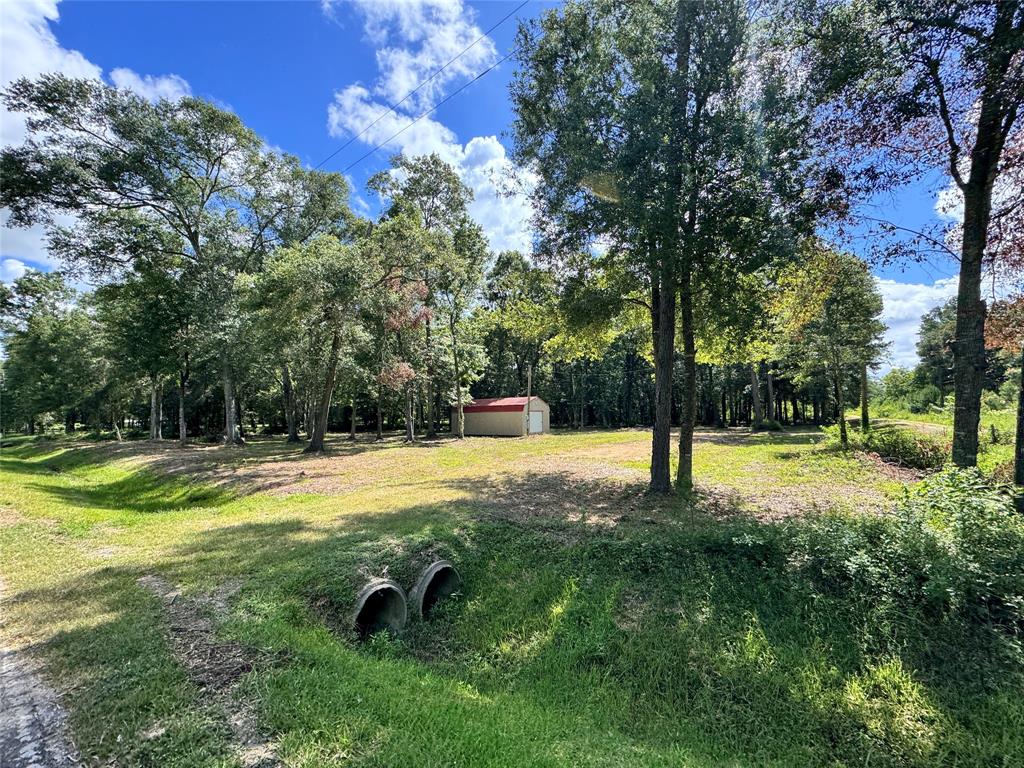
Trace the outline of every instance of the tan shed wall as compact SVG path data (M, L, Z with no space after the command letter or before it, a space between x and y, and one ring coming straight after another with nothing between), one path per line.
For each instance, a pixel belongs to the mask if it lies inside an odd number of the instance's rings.
M467 436L524 436L527 432L527 418L525 405L521 411L485 411L464 413L464 431ZM543 433L550 433L550 408L544 401L537 398L531 402L531 411L540 411L543 415ZM453 408L450 413L454 432L457 421L457 410Z
M525 434L524 423L525 410L517 412L478 412L464 413L464 430L466 435L481 436L521 436ZM457 413L453 411L453 424L457 417Z

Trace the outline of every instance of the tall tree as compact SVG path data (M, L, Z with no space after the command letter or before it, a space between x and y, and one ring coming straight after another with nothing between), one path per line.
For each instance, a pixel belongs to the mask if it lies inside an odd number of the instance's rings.
M479 354L471 354L466 342L468 313L479 296L484 266L488 256L486 240L480 227L465 218L455 231L453 237L439 250L448 257L439 259L441 266L435 284L435 295L440 315L446 327L452 371L453 390L451 399L456 412L453 430L460 440L465 437L463 408L469 392L468 385L478 374L471 362L479 359ZM430 411L428 406L428 425Z
M360 322L361 310L360 303L369 289L370 270L359 245L343 245L334 236L322 235L306 244L280 248L273 254L259 280L257 288L258 301L264 306L275 323L297 329L303 337L301 346L305 353L315 357L310 362L319 373L315 395L316 403L308 452L323 452L329 412L336 387L339 366L345 358L355 358L355 347L366 342Z
M446 236L453 240L466 225L469 204L472 200L472 190L462 182L452 166L435 153L415 157L396 154L391 161L392 168L374 175L367 186L389 202L388 215L400 209L416 210L424 230L435 236ZM449 284L451 266L444 256L454 254L450 249L432 248L421 254L417 270L419 279L428 291L423 304L432 311L437 308L437 286L442 280ZM434 395L437 351L436 332L431 322L424 325L423 378L426 387L425 406L428 438L436 435L436 421L434 411ZM441 329L446 335L450 333L450 328Z
M921 318L916 349L919 360L918 371L926 378L928 383L938 388L940 395L940 405L944 405L948 386L952 377L954 366L952 347L956 332L957 303L955 298L951 298L945 303L928 311Z
M486 277L481 305L474 320L482 333L487 352L487 361L480 385L482 391L491 396L500 396L525 393L527 368L538 366L543 345L551 335L551 316L557 312L558 289L554 275L548 270L532 264L518 251L506 251L498 254Z
M648 304L655 361L656 409L652 439L651 492L668 492L672 484L669 470L672 378L678 315L682 337L682 388L680 454L676 485L686 493L692 488L692 439L695 416L695 342L700 311L711 312L711 286L720 269L754 270L775 254L763 242L809 212L801 179L806 178L803 105L782 74L782 60L769 52L767 39L756 39L748 8L728 0L697 2L670 0L624 4L601 0L580 0L522 27L517 41L521 65L512 88L517 157L541 175L534 194L544 246L554 254L586 252L597 239L603 244L605 272L624 278L622 296Z
M270 248L282 239L300 240L314 231L330 231L345 214L334 205L335 196L318 194L324 185L345 185L339 174L317 176L302 169L297 160L266 151L262 141L236 115L195 97L149 102L128 91L115 89L99 81L70 79L62 75L42 75L38 80L16 80L2 94L7 109L25 114L28 134L22 146L5 148L0 155L0 170L4 178L0 202L11 210L11 225L43 224L49 228L50 251L70 264L104 276L131 268L139 259L151 259L155 254L179 257L194 265L222 310L209 334L220 342L225 409L225 440L236 443L240 438L235 413L235 385L231 354L236 338L238 311L234 288L236 275L255 270ZM73 227L57 227L54 213L72 214L77 220ZM303 221L305 233L292 232L294 223Z
M883 307L882 298L866 265L855 256L833 252L827 249L817 249L814 256L817 262L811 273L823 298L816 312L809 315L798 298L807 284L807 279L795 281L791 299L782 305L781 325L789 335L791 364L804 375L813 375L816 370L824 369L832 387L842 447L848 447L848 435L845 414L847 399L847 382L855 375L858 379L864 366L873 364L887 348L884 339L885 326L880 319Z
M915 0L817 0L792 6L806 23L803 30L814 44L805 49L813 55L809 67L826 100L820 120L821 146L848 153L844 182L868 194L905 182L909 174L939 169L948 173L963 200L963 222L959 245L960 269L953 349L955 395L953 461L960 466L974 466L977 460L981 398L986 366L984 346L985 304L981 295L982 271L993 226L993 188L1014 159L1007 149L1020 143L1024 94L1024 5L1018 0L998 0L922 2ZM860 150L859 157L848 155L850 146Z
M44 274L31 270L0 294L0 326L6 358L4 362L5 396L12 401L11 413L21 419L31 434L41 418L52 413L63 419L66 432L74 432L84 402L100 385L100 356L99 334L92 316L79 303L80 298L60 273Z
M145 376L150 396L150 440L162 440L162 414L163 387L167 378L179 370L176 343L181 313L188 312L184 294L178 292L180 282L170 279L165 269L144 269L130 273L124 281L103 286L97 290L95 298L98 319L102 330L108 357L114 362L118 376L129 381Z

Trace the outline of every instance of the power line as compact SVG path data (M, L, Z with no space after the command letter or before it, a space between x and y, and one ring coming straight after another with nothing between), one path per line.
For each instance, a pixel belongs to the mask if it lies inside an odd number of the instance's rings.
M452 98L460 93L492 70L515 54L518 50L514 49L507 54L436 104L417 116L404 126L368 152L343 169L343 173L347 173L352 168L379 150L420 120L436 110Z
M445 70L449 66L471 49L498 27L527 5L530 0L524 0L519 5L486 30L476 39L398 101L375 119L314 167L314 170L318 169L359 138L391 112L397 114L396 109ZM492 65L484 74L497 65ZM479 74L474 80L480 78Z

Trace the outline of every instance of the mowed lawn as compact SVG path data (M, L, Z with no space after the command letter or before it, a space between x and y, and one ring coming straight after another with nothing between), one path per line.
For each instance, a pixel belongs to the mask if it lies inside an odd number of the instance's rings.
M87 763L158 766L649 766L1024 765L1024 705L1019 679L964 639L932 626L896 631L871 626L872 601L812 586L780 542L820 515L881 515L913 477L863 458L823 450L816 430L751 435L738 430L701 432L697 447L698 503L644 497L650 437L646 431L622 430L424 443L331 440L327 457L308 457L279 439L260 439L243 448L10 439L3 445L0 490L1 641L37 661L69 710L72 733ZM410 588L420 568L438 556L453 560L464 577L464 592L400 636L358 641L346 624L355 593L370 577L387 576Z

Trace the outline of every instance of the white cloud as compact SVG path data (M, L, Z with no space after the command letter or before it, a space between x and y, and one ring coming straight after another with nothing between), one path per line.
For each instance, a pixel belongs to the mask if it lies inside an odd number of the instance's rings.
M381 152L400 152L412 156L434 153L453 166L463 182L473 191L474 198L469 211L483 228L493 249L498 251L512 249L529 252L531 206L526 192L510 187L507 183L516 172L516 168L508 157L505 148L495 136L474 137L464 145L459 142L454 132L435 120L426 117L413 124L411 117L390 112L383 105L369 101L369 92L361 86L352 85L336 93L335 101L328 109L328 125L331 136L340 137L353 135L380 118L360 139L371 146L383 145ZM519 172L525 184L534 183L531 175ZM390 138L402 128L407 128L398 137Z
M509 178L517 172L513 164L508 158L504 146L493 136L472 138L464 147L464 156L459 168L463 180L474 192L474 198L469 211L487 234L492 248L497 251L508 250L518 250L528 254L531 249L530 244L532 208L528 196L522 190L508 186ZM536 181L531 174L520 172L524 184L532 186Z
M883 366L883 372L891 367L913 367L918 361L916 350L921 316L957 294L958 276L935 280L932 284L912 283L903 283L890 279L876 278L877 286L882 295L884 304L882 319L888 327L885 340L891 342L889 363Z
M453 166L462 180L475 193L470 212L484 229L493 250L515 249L529 252L531 208L526 191L509 183L515 176L527 187L536 182L531 174L518 172L497 136L477 136L462 144L453 130L429 116L414 122L415 117L444 95L444 86L454 80L475 76L496 60L496 50L491 40L486 37L394 111L388 108L483 34L473 21L473 12L459 0L356 0L355 4L364 16L364 31L370 41L380 46L377 53L378 78L371 87L353 83L337 91L333 102L328 107L328 132L337 139L360 135L361 143L370 146L382 145L382 153L401 152L411 156L434 153Z
M45 228L39 224L26 228L8 227L9 212L5 209L0 212L0 256L12 258L48 269L57 268L58 262L48 253ZM76 218L63 214L58 214L53 218L57 225L66 227L74 224Z
M12 258L4 258L0 260L0 283L10 284L25 274L28 268L22 261Z
M443 66L443 70L416 92L406 103L412 109L419 111L430 106L443 94L445 85L454 80L476 75L496 60L497 54L493 41L486 37L475 22L475 12L460 0L355 0L354 4L364 17L364 32L371 43L377 47L376 58L379 73L374 93L393 105Z
M940 190L936 197L934 208L936 213L941 219L956 223L962 224L964 212L962 192L951 179L945 188Z
M455 164L462 154L455 133L435 120L424 118L413 124L414 116L393 112L385 105L372 101L370 92L362 85L350 85L335 93L335 100L328 108L328 128L330 135L339 138L355 135L370 126L360 138L363 143L373 146L383 144L386 150L403 152L414 155L436 152L447 162ZM400 137L390 138L404 128Z
M130 69L124 68L115 68L110 73L110 80L116 87L131 90L146 99L153 102L163 99L174 101L191 94L191 89L188 83L181 77L173 74L160 76L154 76L150 75L142 76Z
M62 72L72 77L99 78L102 70L78 52L65 49L59 45L48 23L59 18L56 0L6 0L0 4L0 83L5 87L20 77L35 77L43 73ZM0 120L0 140L3 144L20 143L25 135L23 117L3 111Z
M0 86L5 87L18 78L34 78L45 73L62 73L71 77L100 79L103 70L78 52L61 47L49 24L59 19L58 0L0 0ZM51 268L57 265L47 251L44 228L40 226L23 229L7 228L8 213L4 210L0 215L0 255L7 261L32 264ZM161 97L175 99L191 92L188 83L178 75L142 76L129 69L117 68L110 73L110 80L116 86L130 89L151 100ZM24 118L3 108L0 112L0 145L19 145L26 136ZM58 216L57 223L66 226L75 222L72 217Z

